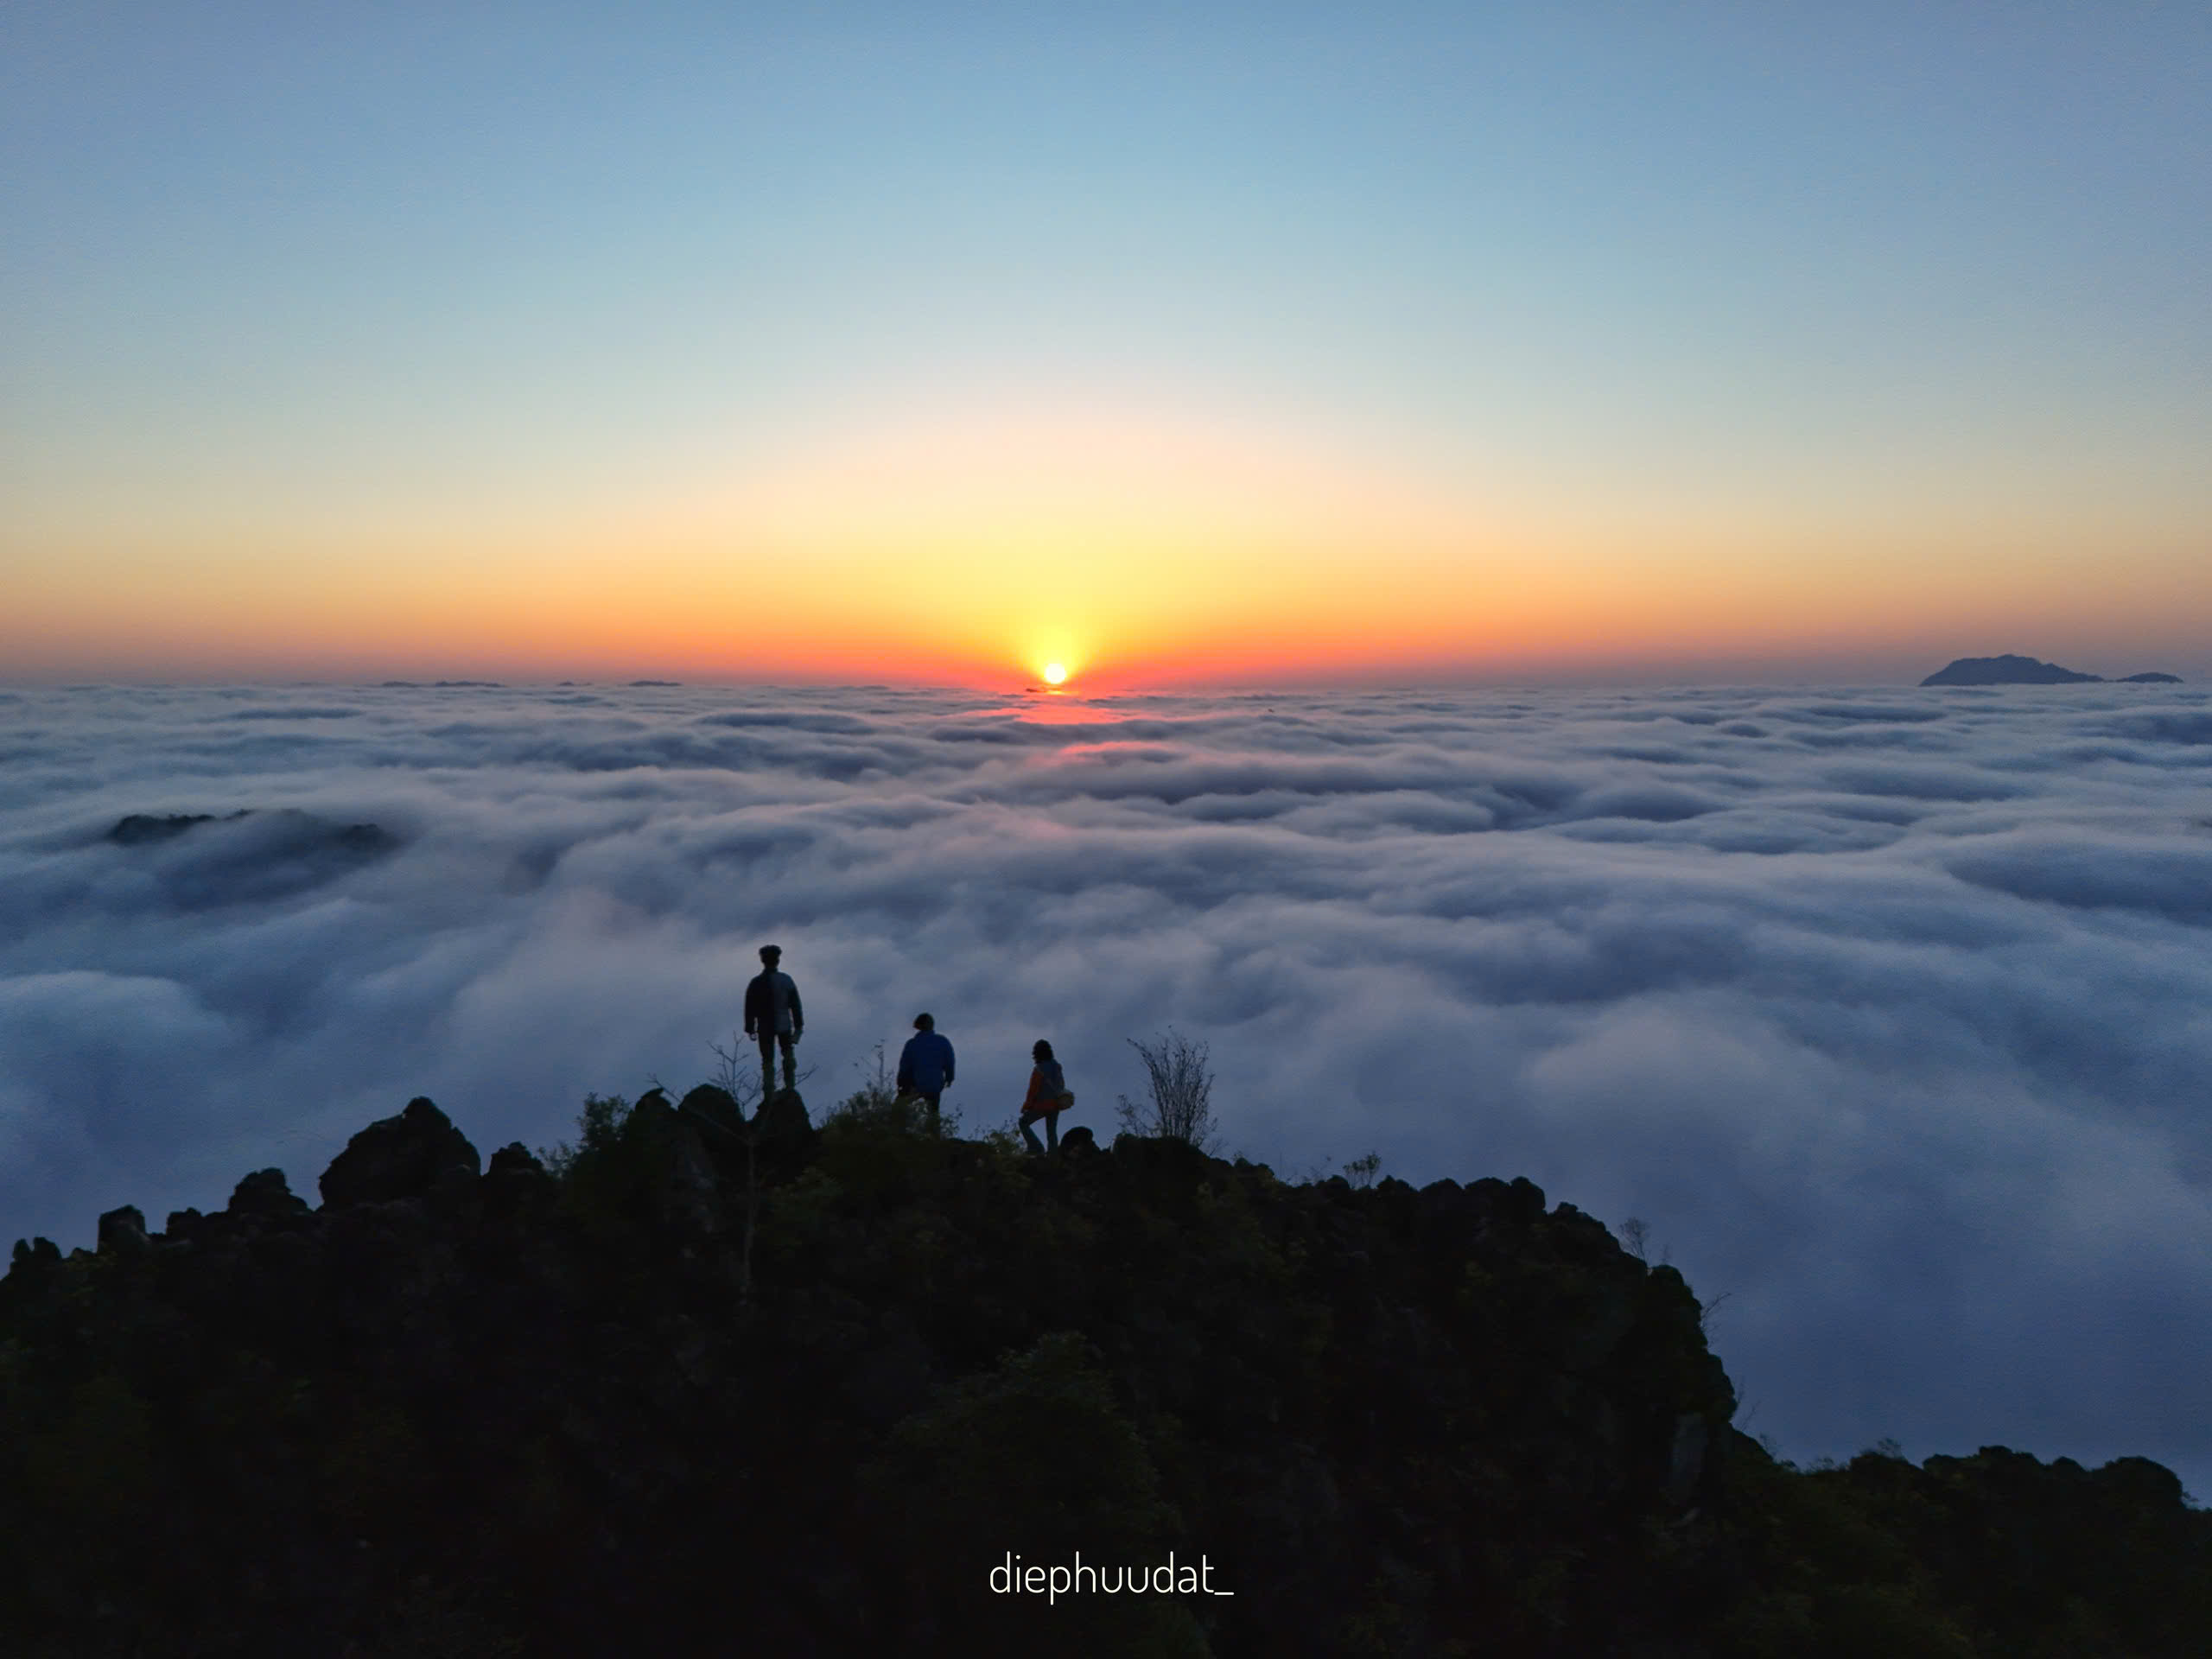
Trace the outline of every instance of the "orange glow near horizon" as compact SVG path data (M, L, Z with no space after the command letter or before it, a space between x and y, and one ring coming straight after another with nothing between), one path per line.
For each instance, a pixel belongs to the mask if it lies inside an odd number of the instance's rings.
M19 570L0 629L5 663L28 675L197 676L796 678L1006 685L1060 669L1099 696L1141 686L1378 676L1544 677L1666 661L1838 658L1878 650L1948 657L2085 634L2082 617L2131 654L2204 633L2209 617L2195 537L2160 525L2105 539L2096 607L2084 606L2080 526L1927 520L1911 528L1633 501L1578 503L1429 476L1321 442L1187 414L1025 406L927 411L672 480L596 505L434 521L363 514L340 531L316 522L130 523L0 531L0 552Z

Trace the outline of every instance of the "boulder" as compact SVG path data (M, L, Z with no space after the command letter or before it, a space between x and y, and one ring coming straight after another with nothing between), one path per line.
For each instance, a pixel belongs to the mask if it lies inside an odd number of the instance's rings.
M495 1151L479 1185L487 1213L500 1217L523 1215L551 1205L558 1197L557 1183L527 1147L518 1141Z
M1478 1217L1512 1226L1527 1228L1544 1217L1547 1202L1543 1191L1524 1177L1516 1178L1510 1184L1494 1177L1484 1177L1468 1185L1465 1191Z
M678 1113L702 1121L706 1125L709 1139L721 1147L741 1143L746 1127L746 1117L735 1099L727 1090L710 1084L695 1086L683 1098L677 1109Z
M60 1267L62 1259L58 1246L50 1239L41 1236L30 1241L18 1238L14 1244L10 1273L10 1277L19 1274L29 1279L43 1279Z
M119 1254L144 1249L149 1243L143 1214L136 1206L125 1205L100 1215L98 1224L98 1249L104 1254Z
M639 1146L651 1148L657 1209L664 1220L689 1232L712 1233L720 1228L717 1174L699 1127L669 1102L665 1091L655 1087L639 1097L626 1130Z
M481 1166L478 1150L429 1099L416 1096L399 1115L375 1122L356 1134L320 1178L319 1186L325 1205L334 1207L427 1196L441 1187L475 1183Z
M282 1169L271 1167L249 1173L238 1182L226 1209L230 1216L278 1219L310 1214L311 1206L302 1198L292 1193Z
M795 1089L785 1088L768 1097L753 1120L753 1127L764 1148L810 1146L816 1131L802 1096Z
M509 1179L518 1175L543 1175L547 1173L541 1160L522 1142L517 1141L496 1150L486 1171L485 1179Z
M1454 1248L1474 1231L1481 1211L1459 1183L1447 1178L1429 1184L1416 1192L1414 1210L1415 1237L1424 1247Z

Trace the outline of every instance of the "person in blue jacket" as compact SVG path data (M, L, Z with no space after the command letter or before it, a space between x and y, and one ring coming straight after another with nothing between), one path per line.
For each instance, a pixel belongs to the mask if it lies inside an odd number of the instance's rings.
M932 1127L938 1123L940 1093L953 1082L955 1075L955 1053L950 1040L934 1029L933 1016L926 1012L917 1014L912 1023L917 1034L907 1041L901 1052L895 1081L899 1092L916 1095L927 1103Z

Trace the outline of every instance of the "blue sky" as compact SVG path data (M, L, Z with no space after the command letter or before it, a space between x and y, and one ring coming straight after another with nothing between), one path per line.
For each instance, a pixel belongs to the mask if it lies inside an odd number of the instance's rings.
M1802 537L1869 526L1953 538L1944 555L2002 571L1992 543L2047 531L2088 601L2100 557L2140 542L2167 568L2212 524L2202 456L2212 436L2212 16L2183 6L1729 6L906 8L70 6L12 7L0 80L0 302L8 542L33 559L194 560L201 537L246 525L306 540L365 514L510 534L532 513L613 502L639 512L789 438L930 412L958 396L1181 409L1391 457L1474 500L1681 527L1754 523L1797 559ZM2108 633L2173 608L2171 594L2115 618Z

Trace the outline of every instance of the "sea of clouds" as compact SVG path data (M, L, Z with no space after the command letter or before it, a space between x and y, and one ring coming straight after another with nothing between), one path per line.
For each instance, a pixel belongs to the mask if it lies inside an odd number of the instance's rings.
M1408 1180L1520 1174L1616 1225L1635 1216L1713 1307L1708 1327L1745 1399L1738 1422L1801 1459L1897 1438L1911 1456L2005 1442L2048 1456L2152 1455L2212 1491L2212 696L2187 687L1414 693L1082 699L642 685L629 687L20 688L0 693L0 1232L87 1243L103 1208L218 1207L245 1170L276 1163L304 1193L351 1131L428 1093L484 1147L569 1135L582 1096L705 1079L768 939L803 989L817 1108L859 1086L871 1052L928 1007L959 1050L956 1105L970 1133L1010 1122L1038 1035L1058 1047L1083 1122L1105 1132L1141 1069L1125 1039L1173 1027L1211 1044L1225 1145L1295 1178L1372 1151ZM121 844L109 832L128 814L213 814L181 834Z

